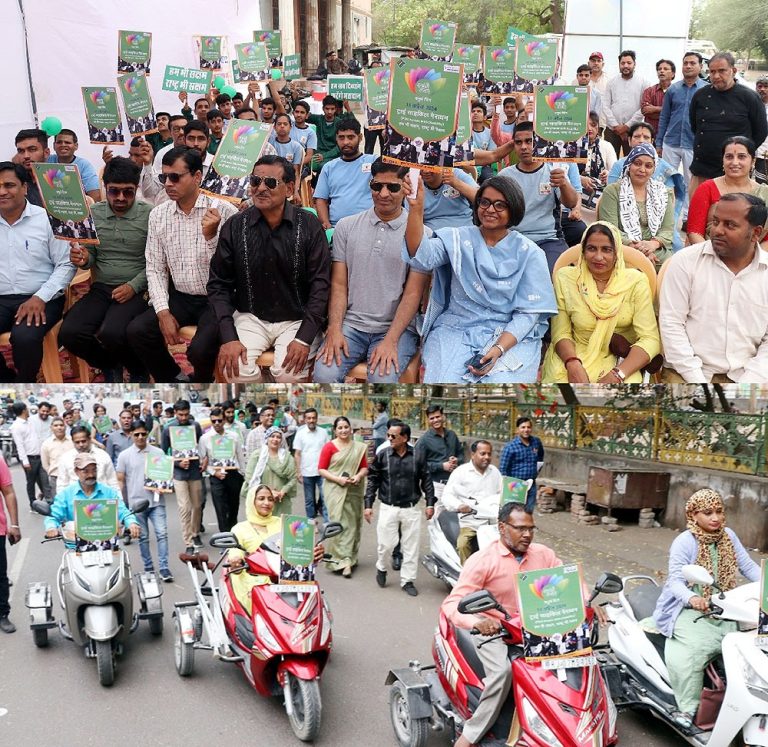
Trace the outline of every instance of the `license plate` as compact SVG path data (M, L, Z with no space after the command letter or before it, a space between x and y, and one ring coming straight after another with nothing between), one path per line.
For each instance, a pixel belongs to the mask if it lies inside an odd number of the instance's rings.
M280 594L291 593L315 593L318 588L314 585L290 584L273 584L269 586L270 591Z
M81 554L81 561L83 565L87 567L99 565L111 565L113 561L113 554L111 551L99 550L89 551Z
M597 662L596 656L581 656L579 657L573 657L553 659L545 659L541 661L542 668L549 670L595 666Z

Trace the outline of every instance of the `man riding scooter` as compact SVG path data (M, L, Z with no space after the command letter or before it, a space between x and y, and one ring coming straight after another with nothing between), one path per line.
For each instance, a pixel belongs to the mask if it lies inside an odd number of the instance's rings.
M512 670L508 656L508 647L502 638L492 638L504 630L501 621L503 614L495 609L481 615L462 614L458 610L459 601L472 592L488 590L511 616L513 625L520 625L516 585L516 575L521 572L558 567L563 563L549 547L533 542L535 528L533 516L525 511L524 503L508 502L500 508L498 517L499 539L473 555L468 559L452 592L443 602L442 611L453 624L464 629L476 629L480 632L472 641L485 669L484 688L471 718L466 721L462 734L455 743L455 747L471 747L480 741L497 719L508 696L512 683ZM595 613L600 623L604 624L607 619L603 609L597 606Z

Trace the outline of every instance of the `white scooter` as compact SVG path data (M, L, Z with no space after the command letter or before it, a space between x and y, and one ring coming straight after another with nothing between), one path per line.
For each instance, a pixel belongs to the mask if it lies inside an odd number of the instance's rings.
M624 591L604 607L612 624L608 631L609 650L599 654L603 676L609 685L614 702L620 709L635 708L647 710L674 729L689 745L714 747L728 747L741 731L744 745L768 745L768 651L758 647L755 629L757 625L760 593L758 582L745 584L727 592L719 591L708 571L698 565L685 565L681 571L688 584L711 585L718 591L710 600L710 611L700 616L738 622L739 631L725 635L722 646L722 664L726 686L723 701L712 728L683 727L671 717L677 707L664 659L664 636L658 633L647 633L639 626L640 621L652 615L662 589L652 577L640 575L627 576L623 579Z

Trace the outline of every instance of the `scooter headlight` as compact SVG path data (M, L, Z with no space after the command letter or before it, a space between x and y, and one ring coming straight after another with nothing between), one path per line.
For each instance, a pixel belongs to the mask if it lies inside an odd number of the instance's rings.
M261 640L266 647L274 651L278 650L279 647L277 642L266 623L260 615L255 615L255 624L257 637Z
M120 573L121 569L118 566L109 578L107 582L107 590L112 589L117 583L120 577Z
M750 663L742 654L742 669L746 685L750 694L763 700L768 701L768 682Z
M540 716L530 701L524 697L522 701L522 708L525 719L529 727L539 739L552 747L562 747L562 744Z

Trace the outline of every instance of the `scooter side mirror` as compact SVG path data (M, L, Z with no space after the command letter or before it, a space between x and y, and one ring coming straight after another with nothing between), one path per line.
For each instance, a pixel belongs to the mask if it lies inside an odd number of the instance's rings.
M343 532L344 528L340 522L328 522L323 527L320 533L320 541L322 541L337 536Z
M34 500L32 504L32 509L36 512L42 515L47 516L51 516L51 506L47 501L43 500Z
M703 567L695 564L687 564L682 567L681 571L684 578L688 583L706 586L715 585L712 575Z
M134 501L130 503L130 509L131 513L136 514L144 512L149 508L150 502L147 498L142 498Z
M212 535L209 544L213 547L221 549L230 549L240 547L237 538L233 532L220 532Z
M594 588L595 592L606 594L616 594L623 590L623 583L621 578L615 574L608 572L603 572L599 577Z
M459 602L457 608L460 613L465 614L476 614L499 608L499 604L491 592L485 590L478 590L463 597Z

